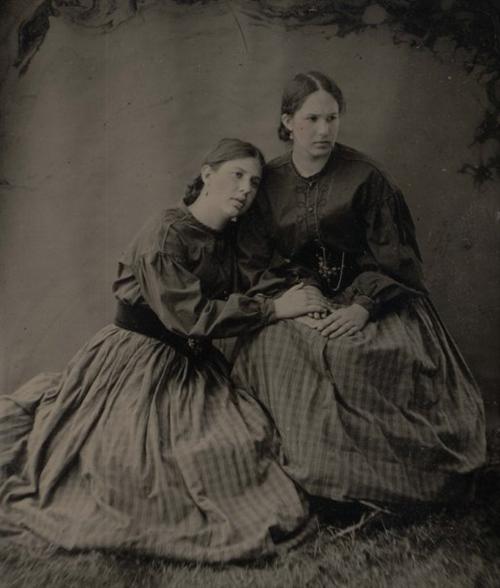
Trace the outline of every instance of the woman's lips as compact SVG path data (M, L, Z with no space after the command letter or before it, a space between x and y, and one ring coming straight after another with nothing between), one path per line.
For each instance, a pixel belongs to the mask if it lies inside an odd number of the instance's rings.
M241 209L245 206L245 200L241 200L236 198L231 198L231 200L236 208Z

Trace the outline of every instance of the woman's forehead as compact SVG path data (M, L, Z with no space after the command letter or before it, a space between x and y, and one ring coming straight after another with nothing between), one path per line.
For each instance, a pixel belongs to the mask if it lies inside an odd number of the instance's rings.
M226 168L237 169L251 173L256 173L260 174L261 166L260 162L257 158L250 157L246 158L241 158L227 161L223 164Z
M339 113L339 105L335 98L329 93L323 90L319 90L314 92L307 97L302 105L298 110L302 112L308 111L309 112L318 112Z

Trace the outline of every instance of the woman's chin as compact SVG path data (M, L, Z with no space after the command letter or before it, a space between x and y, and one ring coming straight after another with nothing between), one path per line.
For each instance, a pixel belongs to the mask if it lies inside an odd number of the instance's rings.
M312 150L312 152L317 154L320 155L326 155L330 153L333 147L331 143L327 143L329 144L324 144L315 146Z
M322 159L327 158L330 154L332 150L333 146L331 145L326 145L324 146L315 146L311 148L308 152L309 158L313 160L316 159Z
M234 206L232 207L232 211L231 213L232 217L238 217L242 215L246 211L247 207L244 205L242 206Z
M226 210L224 215L225 219L226 222L235 221L243 214L244 210L236 207L231 207Z

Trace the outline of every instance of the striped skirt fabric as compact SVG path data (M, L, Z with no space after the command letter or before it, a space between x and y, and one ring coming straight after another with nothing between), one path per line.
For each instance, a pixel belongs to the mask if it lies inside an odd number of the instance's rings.
M112 326L105 327L75 356L64 373L38 376L10 396L0 396L0 533L5 540L33 547L52 545L69 550L106 549L194 561L219 562L268 556L297 542L307 531L308 514L303 496L276 461L276 437L270 420L255 400L244 391L237 391L229 384L227 363L217 353L205 361L188 359L159 341Z
M481 396L472 376L430 302L425 299L416 299L376 321L369 322L361 333L351 336L328 340L316 331L296 321L279 322L241 340L239 354L233 369L233 379L259 399L273 418L281 436L283 469L308 493L337 500L364 500L389 504L405 502L444 502L463 499L470 488L470 474L485 462L485 421Z

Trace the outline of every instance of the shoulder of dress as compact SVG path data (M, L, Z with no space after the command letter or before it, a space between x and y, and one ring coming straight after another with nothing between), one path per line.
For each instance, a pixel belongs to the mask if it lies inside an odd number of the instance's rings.
M179 208L174 208L163 211L161 226L159 227L158 242L159 253L178 255L183 246L183 235L186 231L190 217L189 213Z
M151 258L163 254L177 254L181 247L182 243L181 237L182 233L183 222L187 214L179 208L169 208L161 211L152 216L143 227L135 239L135 253L138 258L145 256Z
M351 162L358 166L365 173L380 180L385 180L389 186L395 190L399 190L397 184L382 164L370 156L358 150L343 144L338 144L339 148L339 155L343 160Z
M290 157L288 153L286 153L273 159L269 162L267 163L265 167L265 171L269 171L278 169L281 167L285 166L290 161Z
M360 151L348 146L344 144L337 144L339 151L339 157L345 160L355 162L359 162L360 164L377 171L380 171L381 167L375 160L366 154Z

